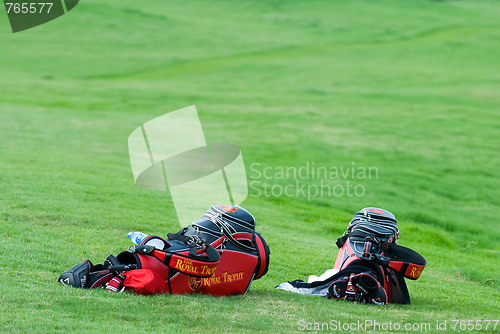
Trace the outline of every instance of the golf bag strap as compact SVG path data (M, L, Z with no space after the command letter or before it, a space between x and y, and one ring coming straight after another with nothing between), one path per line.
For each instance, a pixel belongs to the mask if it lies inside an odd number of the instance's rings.
M192 256L196 255L196 244L200 241L204 242L202 239L195 235L188 236L184 235L187 229L185 228L179 232L174 234L169 232L168 239L174 240L178 240L182 242L188 243L190 246L190 253ZM221 232L227 240L236 246L247 251L254 251L256 248L248 246L234 238L232 234L223 226L221 228ZM194 246L192 246L194 240ZM254 235L250 236L253 238Z
M201 249L206 253L210 261L216 261L220 258L220 254L211 245L206 243L205 240L201 239L199 236L195 235L188 236L184 234L187 228L185 228L179 232L174 234L172 233L168 233L168 239L173 240L177 240L183 242L187 244L189 248L189 254L193 257L197 255L198 250Z
M408 248L394 244L390 244L388 250L388 256L376 255L373 258L374 262L383 266L394 270L409 279L415 280L419 278L426 265L426 261L424 257L418 253Z
M207 259L206 261L198 260L194 258L174 253L162 251L155 249L151 246L137 245L134 250L140 254L152 256L162 262L169 267L188 275L199 277L209 277L213 275L220 260L220 255L212 246L208 245L206 249Z

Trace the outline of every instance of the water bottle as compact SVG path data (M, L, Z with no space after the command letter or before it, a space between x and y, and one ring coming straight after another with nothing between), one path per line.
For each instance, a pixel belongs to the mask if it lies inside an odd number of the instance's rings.
M129 232L128 234L128 238L130 238L132 242L138 245L141 244L142 241L150 235L145 234L141 232ZM157 238L153 238L146 243L146 245L154 246L156 248L161 250L163 249L165 245L163 241L161 239Z
M139 245L142 241L144 239L149 236L141 232L129 232L128 234L128 238L130 238L133 243Z

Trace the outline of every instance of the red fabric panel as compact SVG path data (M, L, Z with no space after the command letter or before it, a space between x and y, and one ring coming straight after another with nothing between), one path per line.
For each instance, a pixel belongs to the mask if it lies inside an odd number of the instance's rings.
M425 265L419 265L411 263L410 263L405 273L404 274L405 277L416 280L417 279L419 278L422 272L425 267Z
M149 295L156 293L162 293L166 291L165 282L161 275L151 270L145 269L137 269L126 272L126 277L123 283L126 289L138 294Z
M394 271L400 272L403 265L403 262L401 261L389 261L389 266L390 268L396 270Z

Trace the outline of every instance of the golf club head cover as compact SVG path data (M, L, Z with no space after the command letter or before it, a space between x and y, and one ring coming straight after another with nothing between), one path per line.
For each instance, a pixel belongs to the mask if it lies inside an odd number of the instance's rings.
M345 299L348 286L349 278L350 280L350 275L346 275L337 280L333 281L328 288L328 293L330 298L337 299Z
M57 281L63 284L71 286L78 288L83 288L87 287L86 283L92 266L92 263L88 260L87 260L69 269L60 275Z
M58 281L60 283L78 288L88 288L93 289L103 285L107 283L114 275L114 273L107 269L105 265L100 264L94 265L88 260L87 260L69 269L59 276Z
M106 283L105 288L107 291L114 292L122 292L124 288L124 287L123 283L126 277L122 274L113 278L108 282Z
M366 303L371 303L379 305L383 305L388 303L388 299L386 291L378 281L372 274L367 272L368 273L363 273L351 275L350 280L353 286L358 293L362 294L364 298Z
M371 273L367 272L367 273L352 274L344 276L332 282L328 288L328 294L330 298L337 299L343 299L349 301L361 303L371 303L379 305L387 304L388 300L386 291Z
M363 292L367 296L372 297L378 291L381 286L375 277L369 273L361 273L359 274L355 274L351 275L350 280L352 284L358 291Z

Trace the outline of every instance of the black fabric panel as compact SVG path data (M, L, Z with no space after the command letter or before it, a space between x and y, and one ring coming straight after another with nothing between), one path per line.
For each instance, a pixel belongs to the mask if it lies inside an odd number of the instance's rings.
M408 290L403 276L395 271L389 269L388 272L390 288L391 288L391 298L390 302L400 304L410 304L411 302Z
M401 260L405 262L414 263L420 265L425 265L426 261L424 257L418 253L406 247L401 246L394 244L390 244L389 250L390 254L390 257L394 260Z

